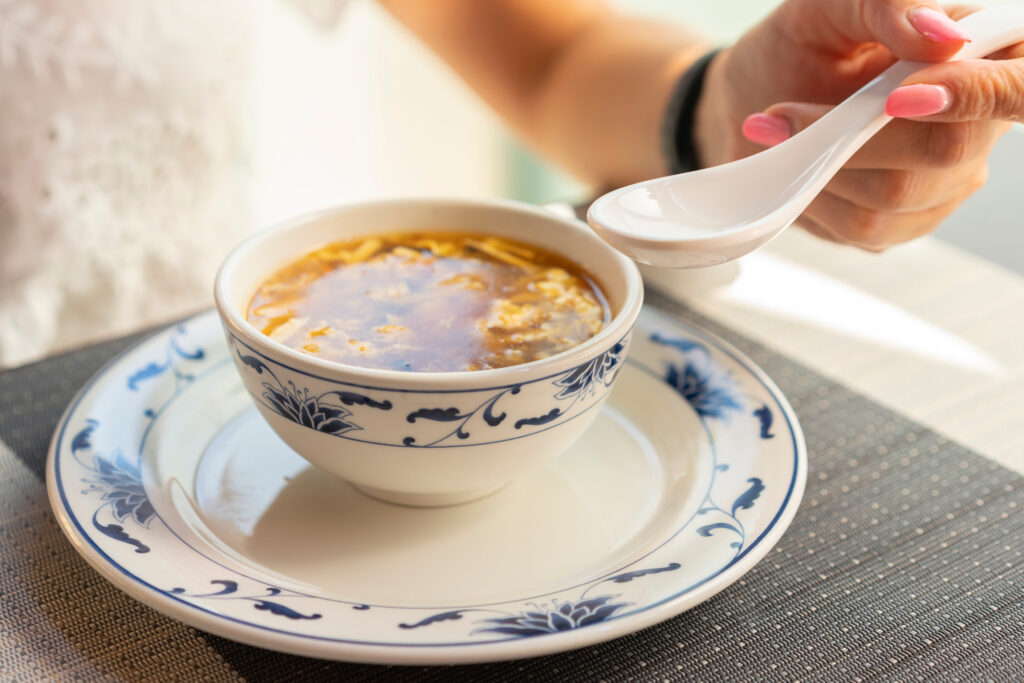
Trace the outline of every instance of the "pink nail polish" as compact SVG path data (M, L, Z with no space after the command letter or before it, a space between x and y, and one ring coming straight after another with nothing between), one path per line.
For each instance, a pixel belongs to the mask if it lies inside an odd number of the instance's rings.
M908 19L917 32L929 40L940 43L955 42L971 42L970 36L961 26L947 15L931 8L919 7L908 11Z
M887 99L885 109L887 114L893 117L915 117L933 115L944 111L949 108L952 101L952 96L948 89L939 85L920 84L901 87L893 91Z
M784 118L761 113L757 113L747 117L743 123L742 130L744 136L749 140L758 144L769 146L773 146L789 138L792 134L791 127L788 121Z

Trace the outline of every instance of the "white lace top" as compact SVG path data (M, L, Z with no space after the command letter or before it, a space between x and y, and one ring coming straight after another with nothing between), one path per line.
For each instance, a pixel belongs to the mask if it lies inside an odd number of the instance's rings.
M154 324L210 305L213 274L227 250L250 230L246 114L252 59L252 24L246 3L235 0L204 1L186 0L0 0L0 367L28 361L61 348Z

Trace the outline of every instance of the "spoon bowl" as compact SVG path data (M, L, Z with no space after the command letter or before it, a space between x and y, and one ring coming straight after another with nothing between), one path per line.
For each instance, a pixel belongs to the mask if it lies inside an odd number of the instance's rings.
M848 159L892 118L885 113L886 98L909 76L931 64L900 60L799 134L760 153L716 167L646 181L612 191L597 199L589 209L587 221L607 243L638 261L655 266L693 268L712 266L734 260L766 244L793 223ZM977 11L958 22L973 38L952 58L958 60L982 57L1024 39L1024 8L995 7Z

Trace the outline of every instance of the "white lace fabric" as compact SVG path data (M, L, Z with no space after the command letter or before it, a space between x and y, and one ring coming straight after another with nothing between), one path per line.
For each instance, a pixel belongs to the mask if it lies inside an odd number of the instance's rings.
M226 251L250 230L245 110L251 73L251 29L243 3L182 0L94 0L72 3L59 0L0 0L0 367L18 364L64 348L176 317L209 304L214 273Z

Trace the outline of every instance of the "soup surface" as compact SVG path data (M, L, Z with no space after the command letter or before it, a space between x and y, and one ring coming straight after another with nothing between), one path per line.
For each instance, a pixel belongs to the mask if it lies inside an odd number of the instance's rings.
M541 248L494 236L436 232L374 236L329 245L312 252L270 276L257 291L247 311L247 319L268 336L292 348L323 359L351 365L396 370L433 372L490 369L525 363L558 353L592 338L610 319L612 311L595 280L573 263Z

